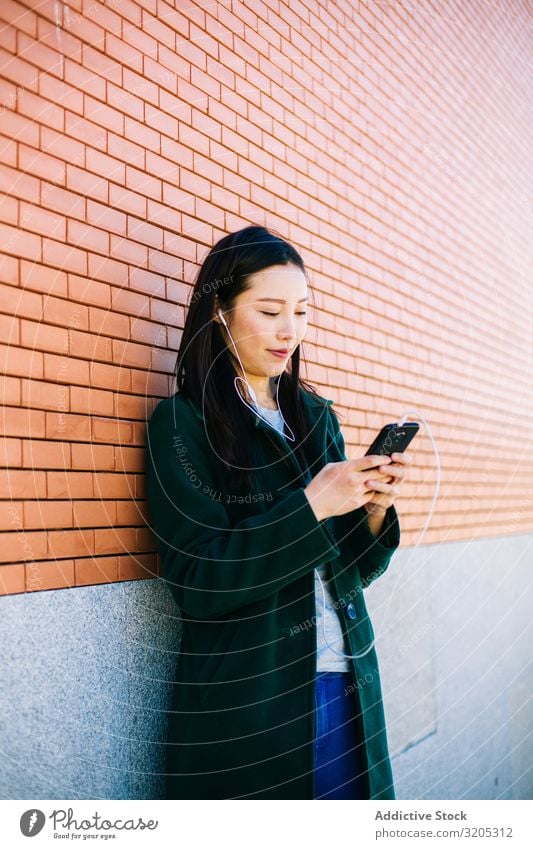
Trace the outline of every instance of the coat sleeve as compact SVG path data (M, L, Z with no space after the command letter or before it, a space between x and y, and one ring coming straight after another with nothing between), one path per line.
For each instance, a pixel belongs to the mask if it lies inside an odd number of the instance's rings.
M229 613L269 596L314 569L319 563L337 558L340 551L324 520L318 522L302 486L294 490L265 512L244 519L231 526L222 493L216 491L210 466L215 456L205 436L203 423L195 418L187 403L173 404L166 399L157 405L148 423L146 449L147 492L150 524L157 538L163 576L183 613L194 618L208 619Z
M395 506L391 505L386 511L382 529L377 538L369 527L367 512L363 506L344 514L332 518L335 537L340 542L347 541L355 558L360 575L362 587L366 588L386 571L393 555L400 543L400 530L399 519ZM338 419L334 411L330 409L331 418L333 425L333 438L343 458L346 459L345 446Z

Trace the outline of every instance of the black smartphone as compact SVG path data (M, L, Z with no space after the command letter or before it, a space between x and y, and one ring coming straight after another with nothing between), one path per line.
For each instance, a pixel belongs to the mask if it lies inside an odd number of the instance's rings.
M390 455L397 452L403 452L419 430L419 424L415 422L408 422L400 426L396 423L387 424L382 429L370 447L365 453L365 455Z

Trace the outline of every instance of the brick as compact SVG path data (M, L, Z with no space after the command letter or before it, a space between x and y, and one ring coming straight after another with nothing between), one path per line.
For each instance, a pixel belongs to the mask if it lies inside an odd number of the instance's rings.
M8 345L14 345L18 346L21 344L20 337L20 319L7 315L0 315L0 337L6 341Z
M67 295L67 290L66 282L67 280L66 273L56 268L51 268L33 263L25 260L21 260L21 276L20 281L24 289L37 290L45 293L49 295ZM34 299L31 314L38 318L37 310L39 304L42 304L42 300L38 295L38 301Z
M168 316L168 302L152 297L151 304L150 316L152 320L163 324L167 322ZM179 306L174 302L172 313L172 322L175 326L184 327L184 314L183 307ZM169 328L167 328L167 338L169 335ZM175 296L179 293L178 289ZM173 348L178 346L171 345ZM188 295L190 290L186 291ZM186 296L183 301L186 302ZM164 328L162 328L162 337Z
M57 12L57 5L55 0L39 0L39 16L37 20L37 41L41 44L49 47L53 50L57 50L58 44L58 35L56 22ZM61 43L61 52L63 56L68 56L75 61L81 62L82 52L82 40L69 31L69 23L71 19L69 6L63 4L63 24L60 35Z
M85 305L79 304L74 304L68 300L51 297L47 297L44 302L44 307L42 315L43 321L52 324L57 324L68 329L74 327L85 330L88 329L88 309Z
M74 564L72 560L55 560L44 563L40 563L32 564L32 568L26 566L26 592L56 589L70 588L74 586Z
M17 593L21 593L25 591L25 569L23 564L3 564L0 570L0 595L12 595Z
M150 372L147 374L145 370L131 370L132 391L142 394L154 395L158 397L167 397L172 394L173 390L169 381L169 374L165 374ZM169 372L175 367L175 362L176 358L174 355L174 365L170 365ZM130 469L131 472L136 469Z
M18 109L19 113L31 119L39 124L43 124L63 132L64 126L64 112L63 108L30 91L20 90L18 94Z
M44 472L38 472L33 469L29 471L22 471L19 469L0 469L0 498L44 498L46 495L46 476Z
M41 438L44 436L44 411L21 408L7 407L3 411L3 433L7 436Z
M94 553L97 555L112 555L123 550L124 541L123 536L123 531L118 529L110 529L108 530L99 528L94 531L95 542L94 543ZM130 538L133 536L130 532Z
M70 245L48 239L43 242L42 259L45 264L58 268L64 271L70 271L79 274L87 274L87 252Z
M51 380L61 384L70 383L75 383L85 385L89 382L89 363L72 356L66 352L62 355L50 354L44 354L44 376L46 380Z
M105 53L109 56L123 66L127 66L141 73L143 69L143 53L135 49L131 44L127 44L125 40L123 41L109 33L106 37Z
M99 499L88 501L73 501L73 517L75 526L82 528L86 528L105 527L109 526L114 527L116 524L116 503L112 501L104 501Z
M76 386L70 386L71 409L73 413L84 413L88 415L112 416L114 407L113 398L113 392L108 392L102 389L95 389L94 387Z
M48 555L55 558L83 556L90 552L94 551L94 530L85 528L77 530L55 530L48 533Z
M39 378L43 377L43 358L41 352L30 350L26 350L22 347L17 346L12 344L0 346L0 363L1 371L6 374Z
M32 380L22 380L22 407L43 410L50 409L48 410L68 409L68 403L69 392L68 387L62 386L56 383Z
M13 168L17 165L17 142L13 139L9 139L4 136L0 136L0 161ZM13 200L6 195L4 195L2 199L3 202L7 201L11 202ZM2 211L0 215L3 221L6 221L4 210L4 206L2 206ZM14 221L16 224L16 215ZM9 223L13 223L13 221L9 221Z
M177 83L178 77L176 73L163 65L160 64L148 56L144 57L144 73L146 77L156 83L158 88L164 88L168 90L172 93L177 93ZM159 99L154 104L158 105ZM157 93L159 98L159 90Z
M122 21L121 17L109 8L100 3L95 3L94 0L83 0L82 7L82 13L84 18L93 22L103 29L107 33L111 33L120 38L122 29ZM120 9L120 4L116 7Z
M82 302L108 308L111 302L110 285L85 277L81 277L74 274L68 274L68 292L69 298L78 303Z
M124 117L122 113L102 102L86 94L84 98L84 114L87 119L100 127L104 127L114 133L122 134L124 130Z
M149 245L161 249L163 246L163 233L161 228L135 218L128 216L128 230L127 234L129 238L139 242L143 245Z
M92 426L92 440L97 443L102 442L122 445L131 444L133 437L133 429L131 423L118 420L114 418L93 417L91 424ZM124 353L124 358L123 362L126 364L134 359L133 353L136 352L140 358L142 346L127 342L121 343L120 347Z
M69 335L68 328L60 327L56 327L39 322L21 319L21 335L22 345L28 348L52 352L69 351Z
M36 261L40 261L42 253L42 241L40 236L11 225L0 223L0 243L4 251L18 256Z
M176 351L166 351L162 349L151 349L151 361L150 366L151 370L158 371L171 372L175 368L176 360ZM159 394L168 394L167 384L162 379L161 381L148 383L154 393Z
M90 445L81 443L72 445L72 469L95 470L113 470L115 462L114 447L111 445Z
M101 310L94 308L90 308L90 329L92 333L108 336L117 336L122 337L127 336L129 329L129 324L128 317L108 310ZM111 414L113 411L111 402L111 409L105 410L106 414Z
M206 93L196 86L188 82L184 79L180 78L178 80L178 98L188 104L203 112L207 112L208 102L208 94Z
M196 259L196 243L191 239L186 239L176 233L167 232L165 235L165 252L193 261Z
M24 172L28 172L32 175L42 177L53 183L65 185L66 176L65 163L60 160L41 151L37 151L22 144L19 147L19 168Z
M61 187L42 182L42 186L41 203L51 210L66 216L80 220L85 220L86 216L86 199L75 193Z
M123 34L133 29L140 28L142 23L142 14L150 12L156 16L156 9L153 5L153 0L143 0L143 10L139 3L132 0L121 0L118 7L121 17L133 24L133 27L127 26L124 22L123 29Z
M65 89L71 92L74 103L70 102L70 98L62 96L61 101L63 105L71 111L81 114L83 111L83 104L84 92L101 101L105 101L106 93L106 80L94 74L92 71L68 57L66 57L64 67Z
M75 166L67 165L67 177L66 182L67 188L73 191L103 202L107 202L109 195L109 184L106 178L101 175L95 175Z
M107 104L112 108L141 122L144 121L144 101L140 98L133 95L125 89L109 83L107 87Z
M185 59L179 56L176 50L170 50L163 45L159 45L158 56L159 61L163 67L168 69L175 74L177 79L185 79L190 81L190 63ZM172 90L176 93L176 88ZM168 88L168 86L163 87Z
M26 501L24 504L24 527L31 530L42 529L44 530L54 528L72 527L73 521L73 507L71 501L55 501L50 499L45 501Z
M70 446L67 442L57 441L35 440L29 441L27 440L23 442L23 459L22 463L24 467L34 469L41 468L45 469L64 468L70 464Z
M103 499L131 499L134 488L134 484L131 476L115 474L93 473L94 491L97 497Z
M109 252L110 238L110 234L104 229L100 229L93 225L87 225L74 220L68 220L67 235L67 242L94 252L103 254L107 256Z
M132 500L130 494L130 500L117 502L117 526L133 526L137 525L139 521L148 521L148 509L146 505L142 503L136 503Z
M103 27L96 24L91 21L84 15L74 14L67 19L67 25L69 33L83 42L84 64L88 63L85 57L85 51L90 52L94 71L98 72L94 66L98 67L101 63L95 58L96 51L103 51L105 40L105 31Z
M29 231L60 240L65 240L66 226L65 218L39 206L33 205L21 200L20 205L20 225L25 231Z
M22 452L23 444L21 439L15 439L3 438L0 442L0 464L10 468L21 465Z
M124 185L125 181L125 165L118 160L96 150L87 149L86 156L86 166L88 170L111 181Z
M130 447L124 444L115 445L115 467L117 471L126 472L141 472L144 467L144 446L140 445L137 447ZM145 425L143 427L145 431Z
M110 253L111 257L121 260L139 267L147 267L148 251L147 247L131 240L122 238L111 234L110 239Z
M2 69L2 75L8 80L14 83L24 91L29 90L37 93L38 83L39 69L33 65L16 56L14 56L5 50L0 48L0 66Z
M0 112L1 118L1 126L3 134L15 142L22 142L31 146L37 147L39 143L39 127L37 123L30 122L23 116L15 112L10 108L5 108ZM17 97L20 90L21 89L17 89ZM16 99L14 104L16 106Z
M65 117L65 135L53 134L49 130L43 141L48 145L53 146L57 156L67 159L70 167L78 166L82 169L85 165L85 145L105 149L107 137L105 129L100 127L96 124L68 111Z
M158 106L159 98L158 86L152 82L150 78L136 73L128 68L124 68L123 73L123 84L125 89L135 96L151 103L155 106Z
M186 16L176 9L175 6L158 0L158 17L164 21L166 25L172 28L177 34L187 38L189 37L189 22Z
M108 138L108 146L107 151L109 155L131 165L133 165L142 170L145 168L146 160L146 153L144 148L129 141L119 136L109 133Z
M89 472L76 472L69 470L63 471L47 471L40 474L46 475L46 486L49 498L61 499L69 499L92 498L94 495L93 478L93 473Z
M117 394L115 399L116 407L115 413L118 418L129 418L131 419L144 417L144 400L135 395ZM124 486L126 486L126 481L129 488L128 497L134 496L134 487L131 478L120 477L116 480L124 480ZM114 497L122 497L117 495Z
M46 437L51 440L62 439L73 441L81 441L85 442L90 441L90 423L85 415L78 415L67 412L61 412L45 411L44 414L46 418L45 425L46 433Z
M2 544L0 548L0 563L14 563L38 560L48 556L47 551L47 547L46 534L41 531L26 531L22 526L20 532L16 531L2 534ZM22 515L19 520L22 522Z
M161 180L151 175L134 168L131 166L126 166L126 185L129 190L152 198L156 200L161 200L162 192L162 185Z
M152 37L155 41L164 45L170 49L174 49L176 45L176 35L174 31L160 20L155 17L143 12L142 21L142 31Z
M103 337L96 336L77 330L71 330L69 334L69 340L74 351L81 357L88 359L94 358L106 361L110 361L112 348L110 340Z
M150 295L154 295L158 294L163 295L165 290L165 278L158 274L153 274L144 268L133 268L130 270L129 283L130 288L134 289L138 292L145 292ZM145 315L149 315L149 309L141 310L137 308L142 306L143 301L138 299L131 302L132 306L135 304L135 308L130 311L136 315L140 315L144 312Z
M119 581L134 580L144 580L155 577L158 573L158 562L154 555L144 556L136 553L134 556L129 555L118 558Z
M171 253L167 253L153 249L150 249L149 254L148 269L156 274L172 276L178 272L181 258L179 255L174 255ZM182 239L182 243L186 242ZM191 250L190 246L188 249Z
M125 115L125 137L135 143L146 149L152 150L156 152L160 152L160 133L148 127L143 123L140 123Z
M37 16L34 11L29 10L19 3L12 0L2 0L0 7L0 19L6 23L12 25L13 29L19 30L21 34L26 34L34 40L37 36Z
M119 575L117 557L109 556L111 557L86 557L75 560L75 580L76 586L94 585L113 582L119 580Z
M146 297L128 289L122 289L114 292L113 303L114 309L126 312L138 312L148 314L149 312L149 306L147 302Z
M124 213L129 213L140 218L146 218L147 214L147 199L129 189L110 184L109 206L116 212L121 209Z

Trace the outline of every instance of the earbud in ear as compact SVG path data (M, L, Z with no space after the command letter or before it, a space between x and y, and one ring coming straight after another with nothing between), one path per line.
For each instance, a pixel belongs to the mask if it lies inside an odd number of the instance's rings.
M217 311L217 313L219 316L224 325L227 327L227 324L225 319L220 308L218 308Z

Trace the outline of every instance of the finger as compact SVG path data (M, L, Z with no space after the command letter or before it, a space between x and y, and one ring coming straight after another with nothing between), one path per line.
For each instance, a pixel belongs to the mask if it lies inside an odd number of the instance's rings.
M393 463L389 465L383 465L379 467L378 471L388 475L396 475L403 472L403 466Z
M391 476L397 481L403 480L406 474L405 466L396 464L391 464L393 465L380 467L379 470L382 474L387 474L385 475Z
M393 460L400 463L405 464L412 462L412 456L410 453L402 452L396 452L391 455Z
M376 490L384 493L391 494L395 492L394 484L388 484L381 481L371 479L364 483L371 489Z
M391 457L388 455L369 455L364 458L364 465L362 466L362 470L370 469L380 465L392 463Z

